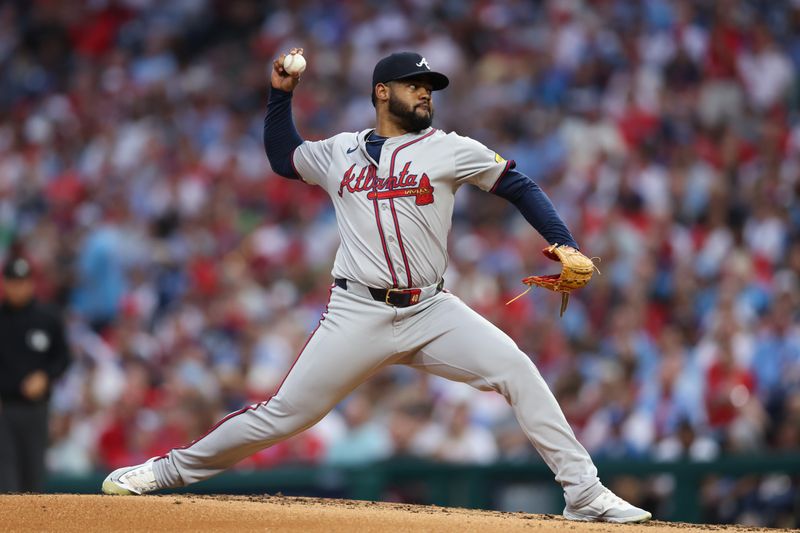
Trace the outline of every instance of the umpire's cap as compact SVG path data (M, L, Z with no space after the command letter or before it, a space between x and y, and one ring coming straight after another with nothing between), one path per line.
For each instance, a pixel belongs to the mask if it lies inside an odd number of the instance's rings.
M397 52L381 59L376 65L373 72L372 89L379 83L383 83L423 75L427 77L430 81L432 86L432 90L441 90L445 88L449 85L449 79L443 74L438 72L432 71L426 59L418 53L410 52Z
M25 258L17 256L8 259L2 270L2 276L6 279L26 279L30 277L32 273L32 268L29 262Z

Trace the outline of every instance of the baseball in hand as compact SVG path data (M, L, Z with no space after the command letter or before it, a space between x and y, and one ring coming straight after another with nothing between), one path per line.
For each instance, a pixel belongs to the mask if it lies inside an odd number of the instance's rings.
M298 54L289 54L284 57L283 66L286 73L293 76L301 74L305 70L306 66L306 60L302 55Z

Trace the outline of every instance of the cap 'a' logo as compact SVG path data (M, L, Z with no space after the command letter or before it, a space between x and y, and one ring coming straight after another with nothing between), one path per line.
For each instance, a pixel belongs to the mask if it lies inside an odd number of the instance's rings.
M431 68L428 63L426 59L426 58L423 57L419 63L416 63L417 68L418 67L422 67L424 65L426 69L431 70Z

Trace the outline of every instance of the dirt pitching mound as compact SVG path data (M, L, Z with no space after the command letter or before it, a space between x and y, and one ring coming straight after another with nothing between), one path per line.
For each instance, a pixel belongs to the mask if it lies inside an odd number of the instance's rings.
M630 525L569 522L558 516L471 510L414 505L274 496L212 496L178 495L130 497L90 495L0 495L0 523L4 532L56 531L61 532L193 532L197 531L276 532L389 532L412 531L437 532L519 532L562 531L566 529L576 533L590 532L633 531L687 533L713 530L742 532L775 530L734 526L699 526L658 522Z

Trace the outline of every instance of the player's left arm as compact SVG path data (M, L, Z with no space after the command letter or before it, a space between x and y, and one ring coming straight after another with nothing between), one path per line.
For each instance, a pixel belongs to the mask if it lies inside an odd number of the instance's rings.
M506 199L515 205L528 222L551 244L569 245L577 249L577 244L564 222L558 214L552 202L544 192L532 179L515 169L515 161L505 159L476 140L451 133L447 136L454 146L454 162L457 184L470 183L485 191L493 193Z
M578 249L578 245L564 222L557 212L551 200L535 181L523 173L516 170L512 165L498 180L491 192L513 203L527 221L551 244L567 245Z

